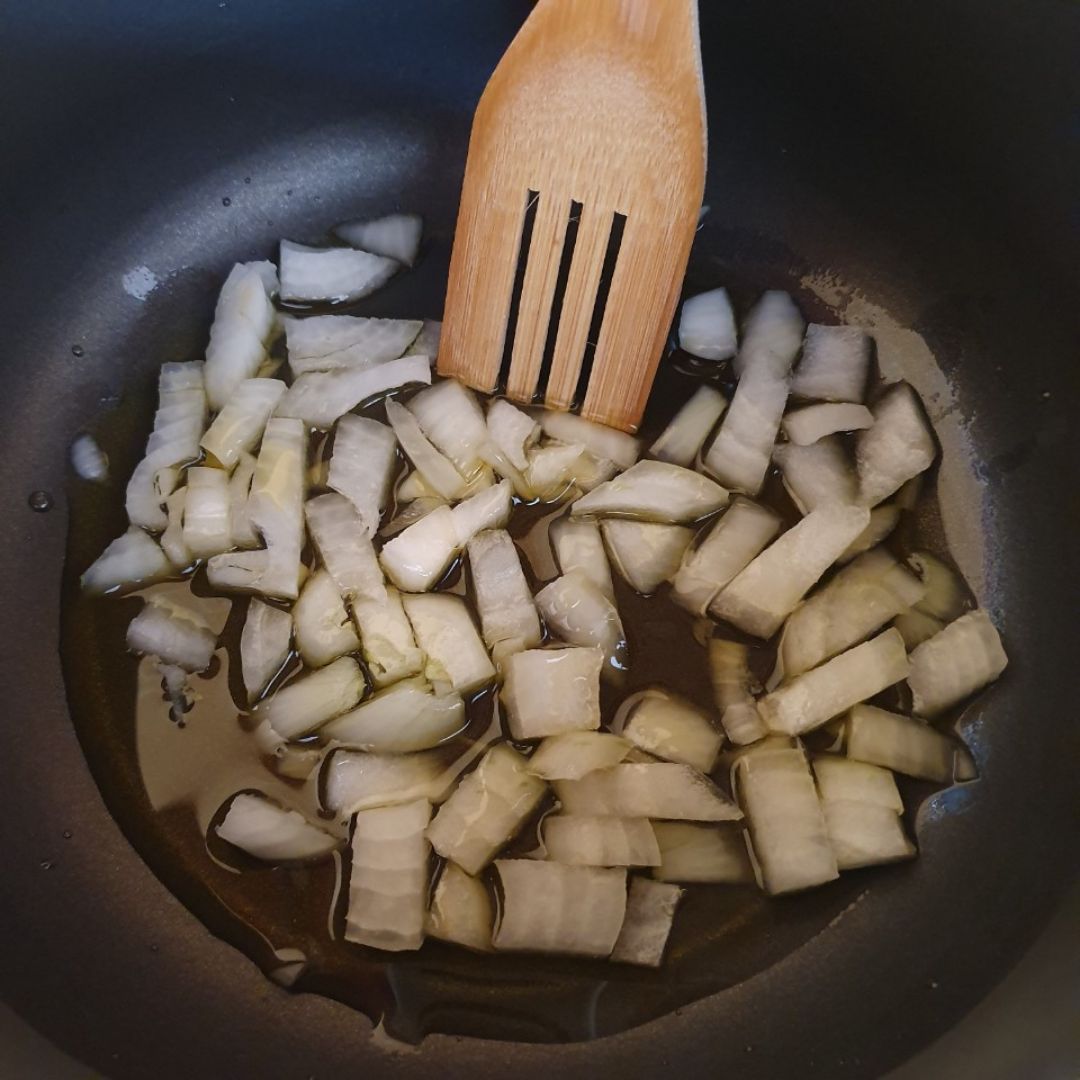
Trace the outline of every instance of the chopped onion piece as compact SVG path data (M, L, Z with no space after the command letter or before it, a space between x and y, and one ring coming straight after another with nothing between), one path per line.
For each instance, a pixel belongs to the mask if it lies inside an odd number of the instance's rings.
M813 769L820 797L823 803L845 801L886 808L896 814L903 813L903 803L893 775L888 769L834 755L823 755L813 761Z
M323 568L308 577L293 608L293 619L295 624L297 649L305 664L312 668L322 667L339 657L359 650L360 644L338 588L330 574Z
M874 418L873 425L857 437L855 454L858 467L861 501L868 506L875 505L895 492L907 481L928 469L936 457L937 449L933 432L917 394L906 381L889 386L871 408Z
M362 655L376 687L384 687L421 672L424 665L424 653L417 647L411 625L405 613L400 592L389 586L384 602L357 598L351 604L353 616L360 633Z
M653 876L659 880L689 883L745 884L753 881L754 877L742 831L736 827L711 825L683 822L654 822L653 829L661 857L660 864L653 871Z
M70 458L73 469L80 478L96 483L103 483L108 479L109 467L108 458L92 435L84 433L77 436L73 441L70 448Z
M369 398L414 383L430 384L431 380L430 362L425 356L407 356L365 368L305 373L294 381L278 406L277 415L299 418L315 428L327 430L341 417Z
M217 636L200 614L161 596L150 596L141 611L127 627L127 645L134 652L157 657L167 664L175 665L189 672L199 672L209 667L216 645Z
M953 739L917 719L893 713L864 704L852 708L847 721L846 752L849 758L875 765L921 779L942 783L952 781L959 746Z
M354 505L343 495L332 493L319 496L307 502L305 508L309 530L320 557L341 595L350 599L360 598L378 603L384 602L386 591L385 580L365 525Z
M610 515L672 523L695 522L727 504L728 494L724 488L696 472L660 461L642 460L611 480L601 484L572 505L573 515Z
M512 494L509 482L504 480L490 487L482 489L464 500L452 509L451 515L457 536L457 547L464 547L473 536L482 531L503 528L509 520L512 507Z
M824 403L804 407L788 413L783 419L782 426L785 434L791 443L802 446L812 444L827 436L841 432L847 432L869 428L874 421L873 415L864 405L850 403Z
M718 433L703 461L703 468L728 488L756 496L764 482L787 398L787 382L785 378L775 376L765 369L752 369L740 379L730 406L723 419Z
M587 452L583 452L574 467L574 486L583 493L588 493L601 484L613 478L619 471L619 466L611 460L597 458Z
M781 536L745 567L719 594L710 606L710 614L727 620L746 632L762 638L771 637L805 594L869 522L869 511L860 507L830 504L813 511Z
M858 802L825 800L822 807L829 836L840 870L847 870L892 862L914 857L917 853L915 846L905 834L901 817L889 808Z
M503 742L491 748L483 757L475 770L466 776L439 810L427 831L427 835L435 851L473 875L479 873L535 810L546 790L546 784L528 771L526 759Z
M289 656L292 632L292 618L288 612L265 603L257 598L252 598L249 604L240 641L241 664L244 684L249 701L258 697L270 682L281 670Z
M398 753L425 750L436 746L461 730L465 724L464 702L457 693L437 695L424 678L414 678L400 682L377 694L349 712L339 716L321 729L320 734L327 739L376 753Z
M396 497L399 503L412 502L414 499L436 497L440 502L444 502L427 483L419 471L413 470L407 474L397 488Z
M682 526L617 519L602 520L601 530L613 563L630 586L641 595L648 595L656 591L660 584L674 576L694 535L693 530Z
M382 568L393 583L403 590L411 592L421 592L431 588L442 575L459 547L458 533L453 512L448 505L436 506L385 544L378 555Z
M268 721L271 727L285 739L294 739L313 731L328 721L354 707L362 697L365 686L363 674L357 662L349 657L342 657L325 667L292 680L258 705L255 710L257 716Z
M258 445L268 421L286 390L286 384L278 379L250 378L238 383L201 440L201 446L228 470L234 466L242 453L249 452Z
M675 600L695 614L703 614L721 590L760 553L780 530L780 518L770 510L737 495L697 548L686 550L681 564L673 579L673 595Z
M690 467L710 434L727 407L727 400L721 392L709 385L702 385L682 407L650 448L649 453L656 459L684 467Z
M876 548L864 554L838 573L824 588L814 594L795 610L786 622L778 647L777 670L786 679L809 670L871 635L899 614L918 602L924 591L922 583L884 549Z
M453 464L462 476L470 476L480 465L489 436L484 414L474 394L454 379L443 379L413 396L408 403L408 407L426 436ZM423 471L419 462L413 461Z
M706 715L688 702L659 690L649 690L633 708L618 734L643 750L660 758L690 765L704 773L710 772L715 765L723 739L722 734L716 730Z
M275 320L275 312L270 296L276 286L263 278L269 263L243 263L233 267L223 285L217 303L206 352L205 381L210 408L214 411L221 411L231 399L239 384L256 376L267 355L266 344L272 333Z
M829 660L821 666L797 677L766 696L758 703L759 713L770 731L794 735L816 728L848 709L902 680L908 675L908 659L901 636L894 628Z
M595 646L603 651L605 663L605 674L610 674L612 669L625 670L627 665L627 649L625 633L615 605L580 571L573 571L548 584L535 597L536 606L548 627L563 640L572 645L586 647Z
M328 756L325 771L324 806L344 818L360 810L399 804L422 798L437 803L446 798L453 781L453 770L447 768L446 754L441 750L436 749L416 753L380 755L362 751L338 750Z
M390 485L396 461L396 438L392 429L370 418L346 414L336 425L327 481L328 486L350 500L356 509L369 536L375 536L388 500Z
M187 487L180 487L165 499L168 523L160 538L161 548L174 567L182 570L191 566L196 558L184 540L183 526L185 505L187 497ZM231 527L231 517L232 509L230 500L230 547L232 538Z
M687 765L663 762L652 764L619 764L608 769L592 771L579 779L555 781L553 787L565 813L703 821L737 820L742 817L741 811L704 775Z
M787 377L802 345L805 322L795 303L787 293L777 290L765 291L747 316L741 346L733 362L734 373L740 377L751 371L765 371L778 378Z
M708 643L710 671L716 704L720 711L721 723L728 738L737 745L748 745L766 737L767 730L758 712L757 705L750 691L750 677L747 659L748 648L741 643L713 637Z
M912 609L897 616L893 621L893 626L899 630L909 651L941 632L945 625L941 620L916 609Z
M562 443L580 446L597 458L613 461L623 469L627 469L637 461L641 450L640 440L624 432L584 418L571 412L545 410L540 415L540 425L547 436Z
M528 760L529 772L546 780L577 779L596 769L607 768L620 763L630 750L631 745L625 738L605 732L595 731L569 731L545 738Z
M540 623L535 604L522 568L518 552L510 535L505 530L485 530L468 541L467 550L476 604L480 617L484 641L496 661L500 662L506 655L539 645L541 638Z
M912 605L921 612L947 623L959 618L968 607L967 590L958 573L940 560L925 552L916 552L906 560L917 572L925 587L924 595Z
M869 372L871 338L861 329L854 326L832 326L812 324L807 327L801 360L795 372L791 389L793 395L804 398L844 402L863 402Z
M355 249L341 248L319 249L283 240L280 245L280 266L281 300L288 302L341 302L357 300L380 288L400 267L396 260Z
M467 607L460 597L444 594L407 594L402 597L402 602L420 648L426 655L425 674L438 692L454 691L460 694L469 694L494 679L496 674Z
M490 402L487 414L487 426L491 439L516 469L523 472L529 467L528 453L539 441L541 430L534 418L504 399L500 398Z
M939 634L916 647L911 655L908 681L912 692L914 712L923 716L934 716L971 695L1000 676L1008 662L998 633L986 611L979 609L962 616L944 628Z
M657 866L660 862L659 850L649 821L644 818L625 818L606 816L567 815L562 814L545 816L542 825L542 838L549 860L572 865L611 866Z
M802 514L806 514L829 503L853 503L857 501L858 485L854 466L839 436L829 436L809 445L784 444L775 448L774 457L782 472L784 485Z
M466 480L450 460L432 445L422 430L419 422L411 411L393 400L386 403L387 417L403 450L432 489L442 497L450 501L460 499L465 492Z
M421 216L413 213L396 213L365 221L353 221L340 224L334 230L335 234L352 247L390 258L409 267L413 265L419 249L423 225Z
M431 804L424 798L399 805L368 809L357 813L351 840L351 871L345 933L346 941L391 951L418 949L422 943L426 920L429 876L430 846L424 834L431 817Z
M320 858L339 846L339 840L308 821L297 811L284 808L262 795L243 792L233 796L224 818L214 831L222 839L260 860L271 862L305 861Z
M867 526L853 541L837 560L838 564L844 564L879 544L893 532L900 520L900 509L893 505L879 505L871 510L870 520Z
M621 869L573 866L525 859L504 860L495 863L502 889L503 899L500 919L493 938L495 950L545 952L604 957L611 953L623 924L627 904L626 871Z
M304 370L316 370L320 368L298 368L295 364L345 354L354 363L377 363L400 357L421 331L422 322L415 320L372 318L343 315L324 315L301 318L289 316L283 318L290 365L297 374ZM332 361L331 367L348 365Z
M442 322L438 320L423 319L422 327L416 338L404 353L405 356L419 355L429 359L429 363L433 363L437 357L441 340Z
M599 677L603 662L603 653L597 648L530 649L513 654L505 662L505 680L501 696L507 707L510 734L514 739L534 739L566 732L595 730L600 726Z
M773 896L825 883L838 877L837 863L814 782L802 749L770 749L741 756L734 768L734 779L740 804L746 812L754 857L762 886Z
M429 936L480 951L491 951L494 911L490 895L484 882L468 874L452 862L446 862L434 890L425 930Z
M231 503L229 495L229 476L224 470L204 467L191 467L186 472L187 481L183 515L182 541L195 558L200 559L231 549Z
M565 575L577 571L583 574L609 599L614 601L614 589L607 555L598 522L586 519L578 520L568 516L561 516L549 526L549 536L559 570Z
M251 488L257 463L255 457L247 453L242 453L232 473L229 483L230 509L230 536L234 547L250 549L259 547L259 539L251 520L249 501Z
M584 449L578 444L550 443L530 451L528 458L529 463L523 479L529 496L548 502L561 498L576 478L579 465L584 456Z
M688 298L682 305L678 333L679 347L694 356L710 361L722 361L735 355L737 348L737 335L734 314L726 290L721 287Z
M175 574L174 568L157 542L140 528L131 525L123 534L112 541L81 577L82 588L91 593L104 594L120 588L137 587Z

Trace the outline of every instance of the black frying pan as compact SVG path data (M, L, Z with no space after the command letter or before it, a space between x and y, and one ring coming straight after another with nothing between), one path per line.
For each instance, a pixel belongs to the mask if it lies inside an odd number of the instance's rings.
M1013 661L1006 679L965 718L983 780L925 809L917 864L861 879L834 914L800 901L778 903L772 922L741 943L733 987L624 1033L573 1045L551 1045L529 1020L500 1033L523 1041L492 1043L435 1034L414 1054L386 1056L357 1012L322 997L286 995L176 903L125 840L102 804L69 720L58 659L59 595L66 529L65 464L67 439L122 395L145 391L159 362L201 352L217 283L232 260L267 255L280 235L317 238L333 220L399 207L424 211L432 238L423 267L379 298L387 311L425 313L438 310L471 110L488 74L527 10L525 2L284 4L274 0L144 4L114 0L103 6L59 2L6 11L1 72L5 329L3 638L8 652L2 919L4 997L50 1038L112 1077L424 1075L656 1074L665 1068L751 1077L874 1076L925 1044L983 996L1033 938L1076 865L1074 622L1076 454L1067 432L1077 388L1077 53L1080 12L1061 2L860 4L703 4L702 33L710 122L709 217L696 246L693 273L745 290L785 284L813 311L850 301L843 288L827 292L824 271L925 338L956 394L940 404L942 429L967 432L972 456L945 447L953 493L983 602L1000 614ZM116 433L119 475L129 468L148 413ZM611 1019L602 996L589 1002L601 1033L645 1017L649 1009ZM463 1026L432 1001L424 1027L453 1032ZM52 510L35 514L27 501L35 490L51 494Z

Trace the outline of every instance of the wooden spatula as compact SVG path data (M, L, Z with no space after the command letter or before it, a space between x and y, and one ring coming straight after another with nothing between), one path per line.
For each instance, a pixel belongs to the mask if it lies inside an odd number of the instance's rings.
M522 403L541 398L550 409L580 406L583 416L632 431L640 421L677 301L703 195L706 135L696 0L540 0L501 60L482 95L473 123L450 270L438 370L487 393L501 389Z

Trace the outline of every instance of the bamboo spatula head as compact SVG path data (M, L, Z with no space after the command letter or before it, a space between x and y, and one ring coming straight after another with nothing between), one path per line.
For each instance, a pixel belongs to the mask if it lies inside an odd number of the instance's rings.
M542 400L551 409L579 407L585 417L632 431L639 423L673 316L700 210L705 174L705 124L696 0L540 0L501 60L482 95L473 123L450 270L438 370L487 393L503 389L512 400Z

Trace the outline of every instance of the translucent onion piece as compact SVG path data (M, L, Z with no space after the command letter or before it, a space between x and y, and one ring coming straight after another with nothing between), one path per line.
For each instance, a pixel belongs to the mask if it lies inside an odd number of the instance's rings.
M823 806L824 818L840 871L893 862L914 857L917 853L915 846L905 834L901 817L888 808L856 802L840 801L824 801Z
M491 439L517 470L524 472L528 466L528 451L534 447L540 438L541 428L534 418L504 399L498 398L490 403L487 414L487 426Z
M879 544L893 532L900 520L900 509L894 505L879 505L871 510L870 520L867 526L853 541L837 560L838 564L844 564Z
M528 771L526 760L509 745L502 743L491 748L480 761L476 769L465 777L439 810L427 831L428 838L436 852L474 875L481 871L535 810L546 790L546 784Z
M641 595L648 595L656 591L660 584L674 576L694 535L692 529L681 526L608 518L601 523L601 530L613 563L630 586Z
M257 446L269 419L286 390L286 384L278 379L252 378L238 383L200 441L202 447L227 469L232 468L239 459L241 453L249 452Z
M538 498L542 501L554 501L562 497L575 479L584 454L583 448L578 444L550 443L530 451L528 457L529 464L524 476L529 497Z
M914 777L940 783L952 781L954 774L954 766L958 745L953 739L917 719L896 714L868 705L856 705L847 718L846 753L849 758L875 765Z
M88 432L77 436L73 441L70 448L70 458L72 466L77 475L83 479L96 483L103 483L108 479L109 469L108 457L101 449L96 440Z
M458 534L453 513L449 506L441 505L432 509L385 544L379 555L380 563L388 578L403 591L421 592L432 587L442 575L459 547Z
M209 667L216 645L217 636L199 613L159 596L148 597L141 611L127 627L127 646L134 652L157 657L167 664L175 665L189 672L199 672Z
M320 557L341 595L350 599L360 598L378 603L385 601L386 588L382 570L365 526L354 506L344 495L331 493L309 500L305 506L308 527Z
M676 911L683 890L677 886L637 876L631 878L624 922L611 956L614 961L658 968L661 963Z
M902 680L908 675L908 660L901 635L894 629L890 629L866 642L840 654L821 666L797 677L758 701L759 713L770 731L793 735L816 728L848 709Z
M813 761L813 769L820 798L825 804L831 801L847 801L883 807L897 814L903 813L903 803L893 775L888 769L834 755L822 755Z
M535 595L535 603L548 628L563 640L572 645L599 648L603 652L605 663L605 674L610 674L612 669L625 670L627 666L627 644L622 624L614 604L580 571L573 571L552 582Z
M398 261L359 250L342 248L320 249L282 240L280 247L280 266L281 300L288 302L344 302L359 299L381 287L398 269Z
M342 657L325 667L292 680L258 705L255 710L256 716L267 721L278 734L287 739L297 738L315 730L328 721L354 707L362 697L365 686L364 678L358 663L350 657Z
M297 375L346 369L367 369L399 358L418 334L422 325L419 321L345 316L323 316L307 319L285 319L290 369ZM328 345L338 341L342 342L337 350L324 351ZM347 328L332 325L348 319ZM308 329L311 323L323 323L320 327Z
M410 502L418 498L436 497L441 502L446 502L438 497L419 471L413 470L404 478L397 488L396 497L400 503Z
M746 884L753 881L754 877L742 830L736 827L679 822L654 822L653 829L660 853L661 862L653 871L653 876L659 880L692 883Z
M410 410L394 401L387 401L386 406L387 417L403 450L431 488L442 497L450 501L460 499L465 493L466 480L450 460L441 453L428 439L422 430L419 422Z
M419 355L429 359L432 364L437 357L441 338L442 322L437 320L423 319L422 327L416 338L403 354L407 356Z
M691 297L684 301L681 309L678 334L680 348L694 356L707 360L720 361L734 356L737 349L737 336L734 314L726 290L721 287Z
M345 818L357 811L382 806L396 805L422 798L437 803L445 799L453 782L453 772L448 770L446 755L440 750L403 754L376 754L363 751L338 750L326 758L324 802L326 809Z
M206 390L211 410L221 411L229 401L240 383L255 376L266 357L266 343L271 336L275 319L275 311L269 295L273 290L264 279L265 263L236 264L229 273L218 298L206 353Z
M765 371L778 378L787 376L801 347L805 322L789 294L778 290L765 291L747 316L742 344L733 362L734 373L740 377L752 371Z
M183 543L195 558L201 559L231 549L231 505L228 486L230 477L223 469L192 467L186 471L187 486L184 506L182 535Z
M620 764L604 770L595 770L576 780L556 781L553 787L565 813L603 816L659 818L677 820L711 821L736 820L742 817L741 811L705 776L688 765L661 762L653 764Z
M720 711L721 723L728 738L737 745L747 745L756 742L766 736L767 730L758 712L757 705L750 691L750 677L747 660L747 647L740 643L713 637L708 644L710 672L717 707Z
M251 549L259 547L259 538L251 521L249 504L250 492L256 466L256 458L249 454L242 453L232 473L229 483L230 509L230 530L231 540L234 547Z
M402 597L402 602L420 648L426 655L424 673L438 692L454 691L462 695L471 693L494 679L496 674L467 607L460 597L442 593L438 594L407 594Z
M480 464L489 433L483 412L474 394L454 379L444 379L415 395L408 401L408 409L415 417L427 438L448 458L463 476L470 476Z
M727 399L716 389L708 385L702 385L680 409L649 450L651 456L659 460L685 467L691 466L705 442L727 407Z
M587 452L583 452L576 462L573 472L574 480L574 486L583 493L589 492L601 484L613 478L619 471L619 466L611 460L597 458Z
M370 418L346 414L336 425L328 475L328 485L353 503L369 536L374 536L378 530L382 515L388 501L391 480L396 462L396 437L390 428Z
M328 571L320 569L308 577L293 608L297 648L305 664L313 668L322 667L339 657L359 650L360 643L337 586Z
M161 547L170 562L177 569L186 569L195 562L195 556L184 540L183 529L184 512L187 496L187 488L182 487L173 492L165 501L168 523L160 538ZM231 545L231 500L230 502L230 547Z
M868 408L860 404L842 403L822 403L801 408L787 413L782 422L784 433L791 443L802 446L809 445L835 433L866 429L873 424L873 416Z
M292 618L288 612L267 604L253 597L249 603L240 642L241 664L244 684L249 701L258 697L272 679L282 668L289 656L292 631Z
M746 632L762 638L771 637L805 594L869 522L869 511L859 507L830 504L813 511L781 536L745 567L719 594L710 606L710 614L717 618L725 619Z
M696 472L660 461L642 460L615 478L600 485L573 504L572 514L619 516L672 523L692 522L702 518L726 505L729 496L725 489Z
M381 692L324 726L319 733L325 738L376 753L402 753L429 749L440 744L465 727L465 709L463 699L457 694L436 695L425 679L415 678L400 682Z
M505 680L502 692L510 733L514 739L534 739L566 732L595 730L600 726L599 677L604 660L602 651L595 648L524 650L507 658L504 669Z
M429 936L480 951L491 951L494 911L491 897L484 882L468 874L452 862L446 862L435 886L425 930Z
M174 568L157 542L139 527L132 526L112 542L81 576L81 587L88 592L100 594L147 584L175 574Z
M339 840L308 821L298 811L286 809L260 794L240 793L233 797L224 818L214 831L222 839L260 860L271 862L307 861L324 856L339 846Z
M968 594L962 579L957 572L937 558L925 552L916 552L906 560L915 569L925 586L924 594L914 605L918 610L947 624L961 616L968 607Z
M549 537L559 569L563 575L576 571L581 572L608 598L614 602L614 589L607 555L598 522L586 519L579 520L564 515L550 524Z
M703 614L719 592L763 550L780 529L780 518L770 510L737 495L697 548L686 550L681 564L673 579L673 597L684 607L696 614Z
M541 627L535 604L522 568L518 552L510 535L505 530L485 530L468 541L467 550L476 605L480 616L484 641L497 662L511 653L540 645Z
M644 818L623 818L608 816L566 815L550 815L544 818L542 825L542 837L548 858L553 861L572 865L601 866L657 866L660 861L659 850L649 822Z
M872 427L858 435L856 442L856 456L860 485L859 498L865 505L873 506L892 494L907 481L928 469L935 459L937 451L934 435L919 398L909 384L902 382L889 387L870 409L875 417Z
M503 899L500 919L492 941L496 950L544 952L603 957L611 953L624 921L627 899L625 870L577 866L523 859L496 861L495 866L502 888Z
M626 739L610 733L597 731L569 731L545 738L528 760L528 769L533 774L547 780L577 779L596 769L610 767L621 762L632 747Z
M362 655L376 687L384 687L422 671L424 664L424 654L417 646L410 623L403 607L400 594L395 588L387 588L384 602L355 598L351 603L353 616L360 633Z
M544 410L540 415L540 425L547 436L562 443L580 446L598 459L605 459L613 461L624 470L637 462L641 449L640 441L632 435L586 419L574 413Z
M509 482L504 480L490 487L482 489L471 495L452 509L452 518L459 548L465 546L473 536L484 530L501 528L508 523L512 507L512 494Z
M810 596L787 620L779 644L777 666L785 679L807 671L864 639L919 601L924 591L923 583L883 549L877 548L864 554L838 573L824 588Z
M979 609L962 616L947 626L937 635L915 648L911 655L908 681L912 692L914 712L923 716L935 716L998 678L1008 663L999 635L986 610Z
M364 810L357 813L350 845L352 862L345 930L346 941L391 951L418 949L424 938L429 880L430 846L423 835L431 816L431 805L427 800L419 799L402 805Z
M756 866L762 886L773 896L822 884L838 877L837 863L814 782L804 754L801 749L775 749L746 754L739 759L734 769L734 779L740 804L746 813Z
M784 485L801 513L805 514L830 503L853 503L857 501L858 487L854 466L839 436L830 436L810 445L783 444L775 449L774 459L782 470Z
M899 630L904 640L906 646L910 651L942 631L946 625L940 620L917 609L913 609L897 616L893 621L894 627Z
M430 384L431 378L430 362L425 356L408 356L369 367L322 372L309 372L297 377L278 405L277 415L300 418L315 428L327 430L341 417L369 398L414 383Z
M407 266L412 267L419 249L423 225L421 215L409 213L397 213L366 221L343 222L334 229L335 234L352 247L393 259Z
M646 693L632 710L619 734L641 749L659 758L690 765L704 773L710 772L715 765L723 739L722 734L715 729L707 716L688 702L659 690L651 690Z
M831 326L812 324L807 327L801 360L795 372L791 389L793 395L798 397L841 402L863 402L869 372L871 339L862 329L852 326Z

